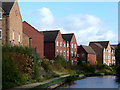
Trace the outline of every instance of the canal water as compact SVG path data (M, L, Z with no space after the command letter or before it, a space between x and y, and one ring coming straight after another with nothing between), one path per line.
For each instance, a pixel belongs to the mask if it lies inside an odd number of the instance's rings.
M77 80L73 82L66 84L59 88L119 88L120 88L119 85L120 87L120 85L117 81L116 83L116 76L97 76L95 77L89 77L79 80Z

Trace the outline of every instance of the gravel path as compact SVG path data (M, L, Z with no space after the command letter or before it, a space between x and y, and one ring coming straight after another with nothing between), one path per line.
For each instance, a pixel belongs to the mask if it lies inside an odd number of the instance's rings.
M38 86L42 84L48 83L55 80L65 77L70 76L68 75L65 75L58 77L47 80L42 82L34 83L29 84L20 86L10 89L7 90L17 90L15 89L19 90L18 89L22 90L20 89L24 90Z

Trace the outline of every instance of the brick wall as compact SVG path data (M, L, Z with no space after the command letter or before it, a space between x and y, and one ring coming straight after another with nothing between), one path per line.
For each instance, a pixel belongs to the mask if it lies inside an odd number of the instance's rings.
M88 54L87 57L87 61L89 61L91 65L96 65L96 55L94 54Z
M74 34L70 43L69 55L70 57L69 56L70 60L71 62L73 59L73 63L74 63L76 59L77 61L77 42ZM72 58L72 53L71 53L73 50L73 56ZM76 45L76 50L75 47L75 43ZM76 58L75 55L75 51L76 53ZM73 47L72 49L72 45L73 43Z

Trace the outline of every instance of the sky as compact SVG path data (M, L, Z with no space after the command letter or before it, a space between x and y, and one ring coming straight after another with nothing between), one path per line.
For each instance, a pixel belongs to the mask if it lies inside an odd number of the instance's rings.
M78 45L88 45L90 41L98 41L109 40L111 44L117 44L118 42L118 3L116 2L18 2L23 22L24 21L26 21L38 30L40 31L47 30L61 30L61 33L74 33L76 37Z

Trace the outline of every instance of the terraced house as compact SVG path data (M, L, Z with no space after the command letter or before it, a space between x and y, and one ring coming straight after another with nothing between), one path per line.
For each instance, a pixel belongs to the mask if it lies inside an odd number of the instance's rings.
M4 44L8 43L14 45L14 44L17 45L22 45L22 20L18 4L17 0L10 0L13 2L2 2L2 12L3 10L2 19L2 30L1 29L0 31L2 31L2 35L1 34L2 38L2 43Z
M96 55L95 51L89 46L82 45L78 46L77 50L78 48L77 53L77 60L84 63L88 62L92 65L96 65Z
M63 39L67 42L67 48L70 48L66 51L68 52L69 52L69 61L70 61L75 64L77 64L77 43L76 38L74 34L75 33L70 33L68 34L62 34ZM68 51L68 50L69 50L70 51Z
M99 41L95 42L91 42L90 41L89 46L93 47L92 48L95 52L97 56L98 65L99 64L107 64L109 66L113 64L112 60L111 59L111 49L110 42L108 41Z
M66 42L63 40L60 30L56 30L52 31L54 30L50 30L48 31L41 31L44 35L44 55L47 59L52 60L59 54L62 55L66 58Z

